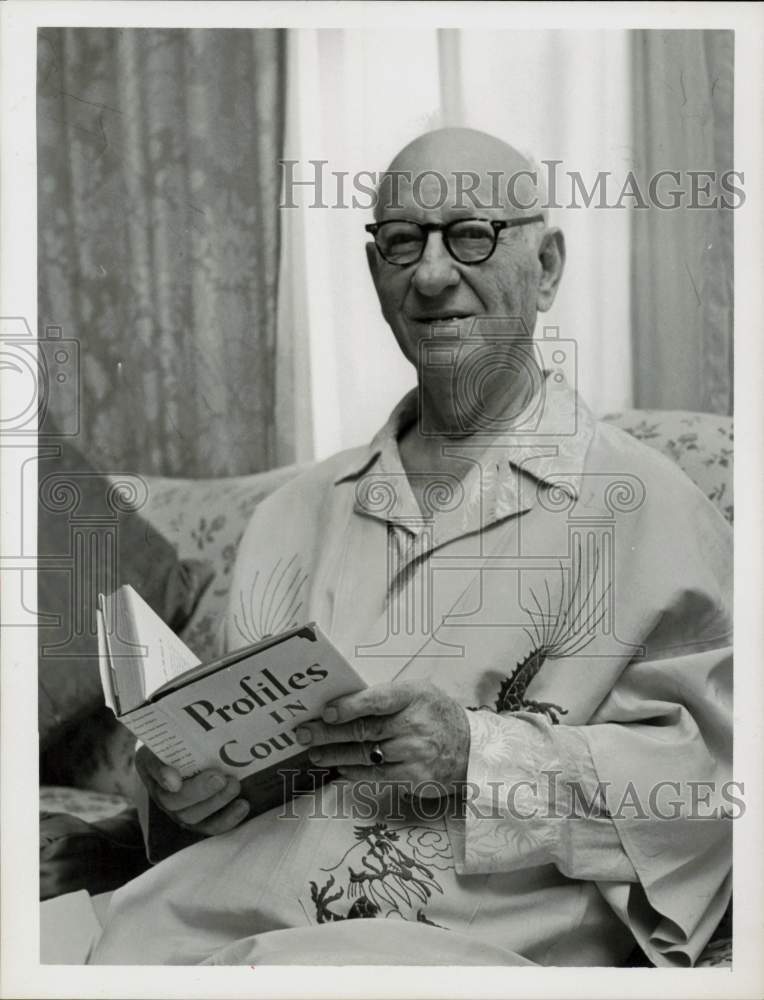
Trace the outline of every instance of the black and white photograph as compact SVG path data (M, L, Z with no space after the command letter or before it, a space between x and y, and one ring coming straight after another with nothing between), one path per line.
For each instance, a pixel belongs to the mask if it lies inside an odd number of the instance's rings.
M616 4L137 4L7 3L4 15L1 345L3 740L3 996L427 996L761 996L762 871L761 686L761 292L762 8L740 4Z

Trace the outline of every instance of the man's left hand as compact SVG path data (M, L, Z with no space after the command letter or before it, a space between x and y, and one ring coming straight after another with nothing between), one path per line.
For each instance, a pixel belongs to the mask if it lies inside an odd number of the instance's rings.
M429 797L453 794L456 785L466 780L470 738L470 730L465 709L430 682L411 682L377 685L339 699L324 708L322 720L304 723L296 730L298 740L311 748L310 757L313 763L322 767L336 766L342 775L353 780L380 780L408 783L414 796ZM377 747L384 756L384 763L375 765L369 753ZM434 782L443 787L441 791L431 785L417 790L424 782Z

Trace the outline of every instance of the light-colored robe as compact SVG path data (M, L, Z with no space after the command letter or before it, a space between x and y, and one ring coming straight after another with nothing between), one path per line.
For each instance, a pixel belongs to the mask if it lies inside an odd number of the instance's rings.
M729 527L704 496L671 462L611 426L596 422L575 393L549 379L538 411L521 427L452 445L474 464L462 483L446 475L427 489L420 509L401 464L396 438L416 414L416 396L407 396L369 446L342 453L306 471L259 505L240 545L225 627L230 650L304 621L317 621L369 684L426 677L466 707L472 734L464 799L449 799L444 815L423 818L421 804L372 797L342 780L270 812L176 854L116 893L94 962L137 963L358 963L610 965L624 961L636 940L655 964L693 964L729 903L731 853L729 769L731 760L731 579Z

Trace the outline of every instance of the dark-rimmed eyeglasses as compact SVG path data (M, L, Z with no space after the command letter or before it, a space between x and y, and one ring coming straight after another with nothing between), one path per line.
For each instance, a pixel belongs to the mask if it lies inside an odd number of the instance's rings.
M506 229L544 221L542 214L507 220L491 220L478 218L458 219L445 224L425 224L403 219L390 220L366 225L364 230L373 236L377 249L384 260L394 265L405 266L416 263L422 258L429 233L435 231L441 232L444 244L448 252L457 262L465 264L479 264L489 259L495 250L500 232Z

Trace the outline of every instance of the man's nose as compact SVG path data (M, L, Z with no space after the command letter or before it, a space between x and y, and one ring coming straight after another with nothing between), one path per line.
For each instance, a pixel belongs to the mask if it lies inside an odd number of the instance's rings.
M441 231L429 232L425 245L423 254L416 266L411 280L415 288L423 295L430 297L436 296L448 287L458 284L460 276L453 259L446 249Z

